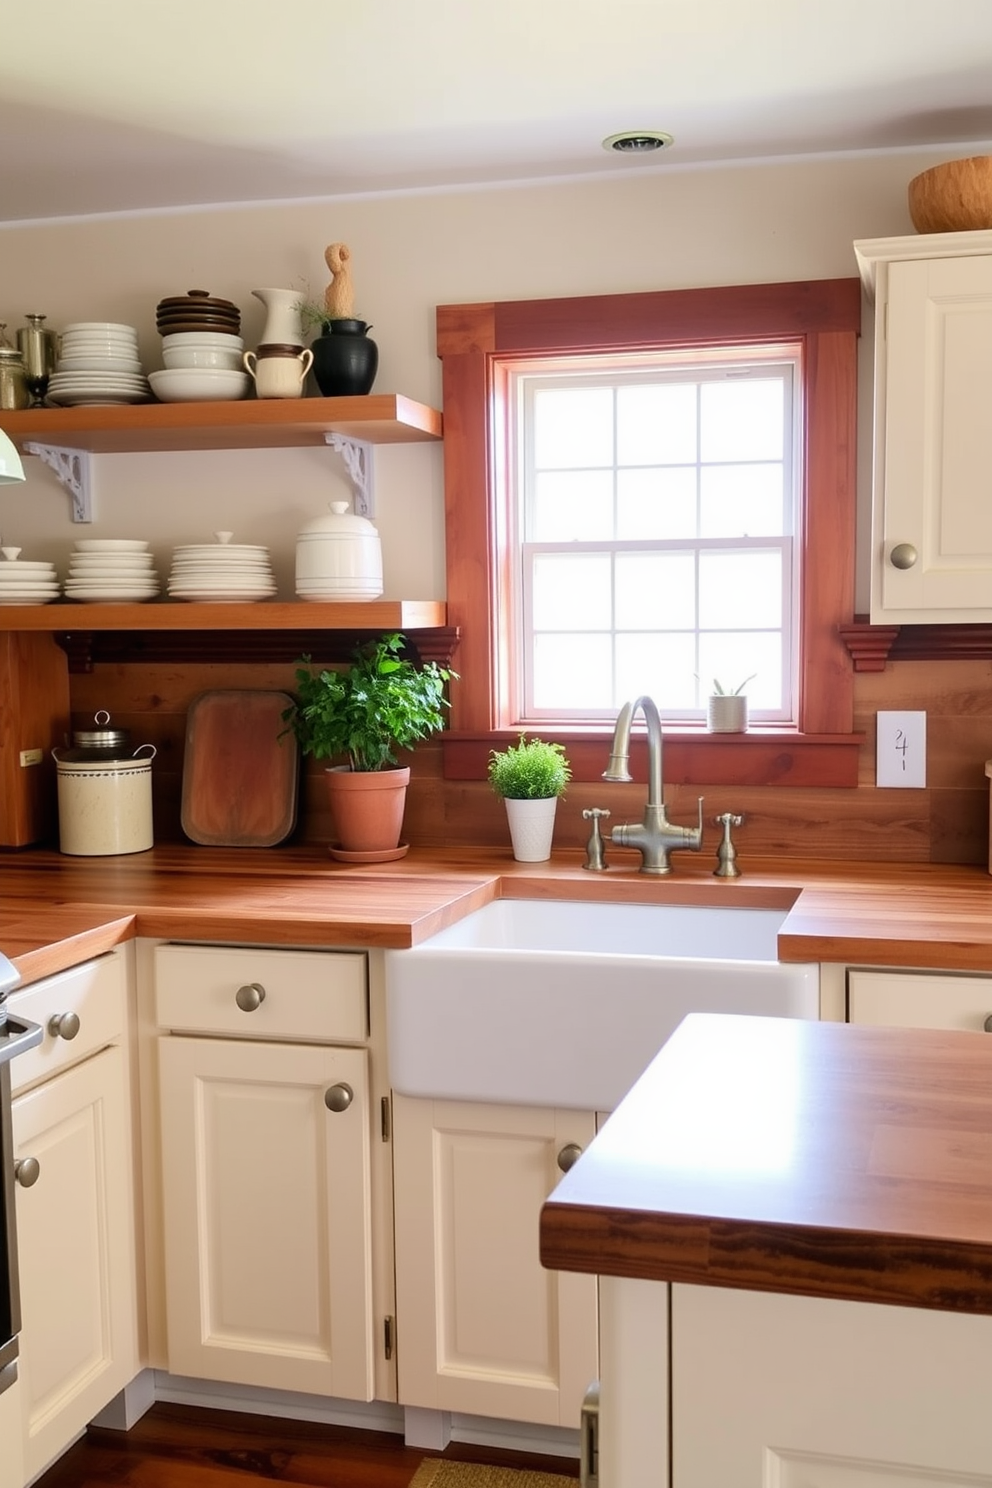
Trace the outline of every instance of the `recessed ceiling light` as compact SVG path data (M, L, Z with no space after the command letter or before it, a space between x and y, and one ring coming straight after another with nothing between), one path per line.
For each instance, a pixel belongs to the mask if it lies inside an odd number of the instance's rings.
M629 130L610 135L602 141L603 148L623 154L644 154L651 153L667 148L673 144L673 136L667 132L656 130Z

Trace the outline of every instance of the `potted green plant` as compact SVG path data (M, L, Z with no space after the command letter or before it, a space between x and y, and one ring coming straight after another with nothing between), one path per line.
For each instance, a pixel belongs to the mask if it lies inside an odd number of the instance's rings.
M305 754L319 760L348 759L325 770L337 839L330 849L333 855L346 861L386 861L407 851L399 843L410 768L398 766L396 749L406 749L444 727L445 685L455 674L431 661L420 668L402 655L405 637L394 631L355 648L350 666L341 670L313 667L309 656L302 657L295 670L297 702L281 715Z
M716 678L713 682L713 690L708 700L707 713L707 729L713 732L746 732L748 724L748 703L744 689L756 674L752 674L735 687L726 687Z
M571 770L563 745L534 738L529 739L522 733L518 744L490 754L488 777L493 791L504 799L514 855L518 861L546 861L550 856L557 802L571 778Z

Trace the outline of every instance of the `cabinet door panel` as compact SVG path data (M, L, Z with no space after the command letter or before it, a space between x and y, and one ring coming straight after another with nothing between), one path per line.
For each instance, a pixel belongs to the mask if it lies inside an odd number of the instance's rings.
M876 436L876 556L878 581L873 587L873 619L894 621L987 619L992 606L992 511L988 498L988 472L992 465L992 423L987 416L992 387L992 255L891 263L889 267L887 301L880 304L876 331L879 341L876 372L879 382ZM896 568L889 559L893 546L910 542L919 556L909 569Z
M164 1037L160 1042L168 1352L170 1370L187 1375L368 1400L373 1396L368 1092L366 1051ZM351 1087L354 1099L344 1112L329 1111L323 1099L326 1089L342 1082Z
M992 978L905 972L850 971L849 976L849 1022L882 1026L956 1029L985 1033L984 1021L992 1015Z
M678 1285L672 1286L673 1488L876 1488L992 1488L992 1428L986 1403L992 1328L992 1318L861 1303Z
M537 1254L540 1207L560 1175L555 1156L569 1142L584 1146L594 1135L594 1117L589 1113L414 1100L394 1096L394 1138L399 1392L401 1403L577 1427L583 1394L597 1371L595 1278L543 1270Z
M16 1157L35 1156L42 1172L34 1186L15 1190L22 1307L21 1366L22 1398L25 1405L27 1470L33 1475L51 1461L137 1371L130 1160L122 1051L114 1046L14 1100L13 1131Z

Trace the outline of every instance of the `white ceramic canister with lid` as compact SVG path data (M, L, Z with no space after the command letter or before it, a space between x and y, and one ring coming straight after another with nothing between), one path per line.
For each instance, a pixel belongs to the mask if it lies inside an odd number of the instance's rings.
M371 520L350 513L347 502L333 502L330 514L307 523L298 534L296 553L296 593L299 598L310 601L359 601L377 599L383 592L381 540Z
M57 750L52 751L56 763L60 850L67 855L119 855L145 851L153 846L151 763L156 751L153 745L141 745L131 756L94 758L98 751L85 749L70 750L60 757Z

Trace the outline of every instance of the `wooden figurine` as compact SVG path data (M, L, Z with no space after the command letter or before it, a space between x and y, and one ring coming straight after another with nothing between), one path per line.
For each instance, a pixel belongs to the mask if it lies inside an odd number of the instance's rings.
M353 319L353 302L354 294L349 263L350 251L346 244L338 242L328 245L325 252L325 261L333 276L325 291L324 300L324 309L331 319Z

